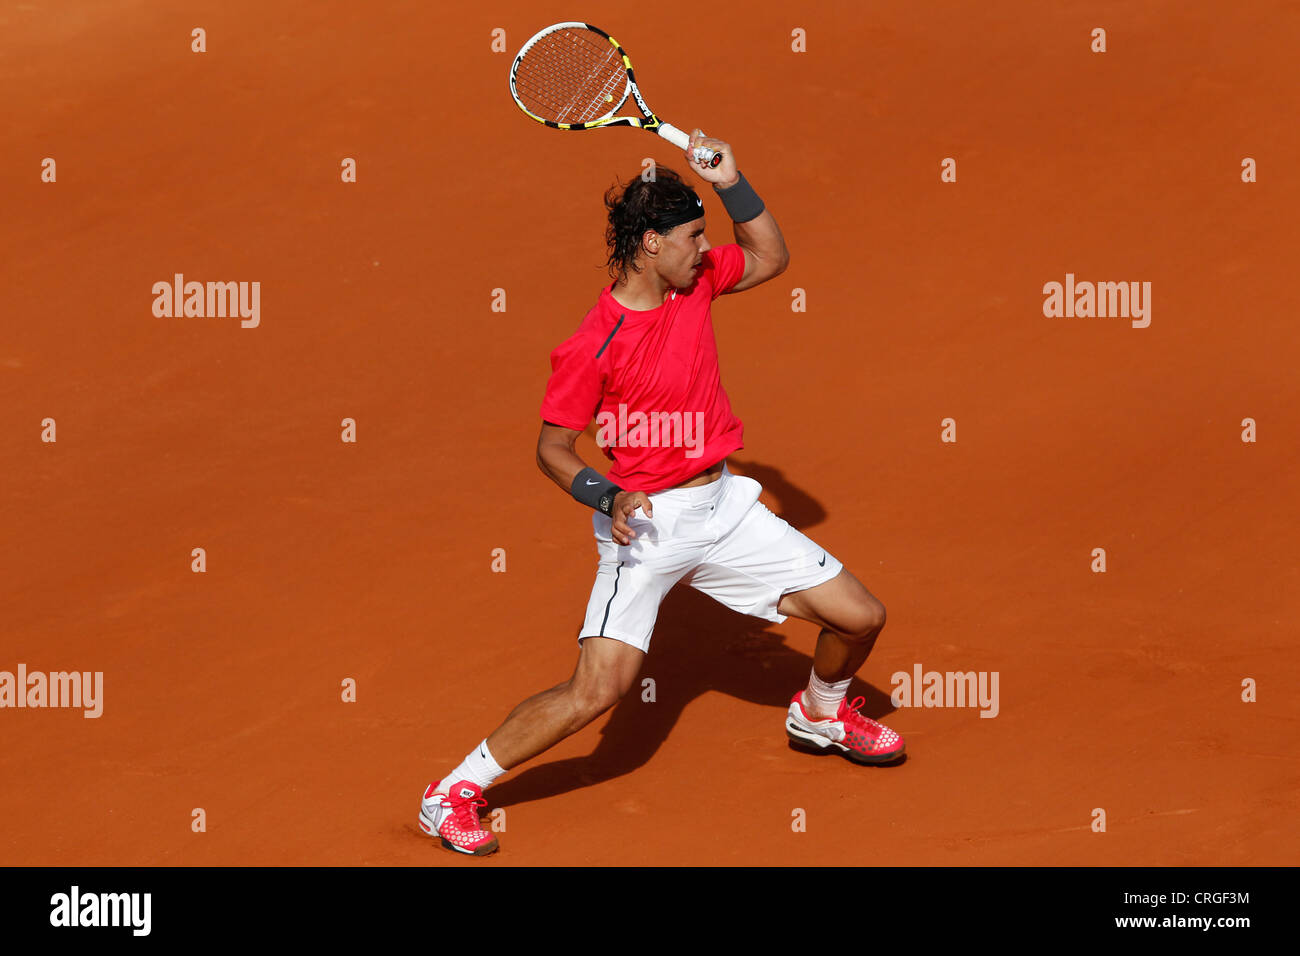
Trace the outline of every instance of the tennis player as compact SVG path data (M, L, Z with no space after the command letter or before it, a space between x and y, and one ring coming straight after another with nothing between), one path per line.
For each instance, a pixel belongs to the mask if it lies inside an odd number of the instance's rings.
M737 611L777 623L795 616L821 627L808 685L791 698L784 727L791 742L804 750L835 752L861 764L889 763L905 754L902 737L861 713L862 698L847 702L847 688L871 650L886 620L885 608L840 561L760 503L760 483L729 471L726 457L742 447L743 428L722 388L710 307L717 296L748 290L784 272L790 255L774 217L738 169L731 145L695 130L685 154L695 175L712 186L733 222L735 243L713 248L705 237L705 208L696 191L668 168L646 182L641 176L607 193L609 268L613 279L573 335L553 351L537 450L537 464L564 492L591 509L599 562L580 637L577 665L571 678L520 703L461 763L426 788L419 815L420 827L450 850L484 856L498 849L497 838L479 824L484 790L501 775L540 754L612 708L634 683L648 649L660 603L675 583L684 582ZM595 416L597 438L613 466L605 477L575 454L575 442ZM724 153L716 169L693 159L698 145Z

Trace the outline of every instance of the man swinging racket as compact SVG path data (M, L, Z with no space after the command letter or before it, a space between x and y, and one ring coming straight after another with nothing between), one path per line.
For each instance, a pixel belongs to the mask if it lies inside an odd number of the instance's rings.
M720 295L747 290L784 272L790 257L776 220L738 170L731 146L695 130L685 154L695 174L712 185L734 224L735 243L712 248L706 238L703 200L674 172L661 168L650 182L637 177L607 194L610 284L575 332L552 353L537 451L538 467L566 493L592 509L599 564L580 636L577 666L571 678L524 701L456 767L426 789L419 814L420 827L445 847L465 854L486 855L498 849L498 839L479 824L482 792L501 775L538 755L612 708L633 684L648 650L660 602L677 582L685 582L736 611L779 623L791 615L821 626L809 682L790 702L785 725L789 739L804 750L837 752L858 763L883 764L903 757L903 738L860 712L862 700L846 701L849 682L864 662L885 622L885 608L838 560L759 502L760 483L728 470L726 456L742 447L742 428L721 385L710 303ZM596 414L598 441L614 464L605 477L578 458L574 444ZM716 168L694 158L700 145L724 155Z

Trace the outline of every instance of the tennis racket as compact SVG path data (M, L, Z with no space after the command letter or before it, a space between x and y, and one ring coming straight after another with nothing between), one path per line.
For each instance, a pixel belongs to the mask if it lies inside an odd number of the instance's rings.
M510 89L515 102L527 116L555 129L579 130L613 126L630 126L655 133L684 150L690 145L690 135L657 117L648 107L636 83L630 58L617 41L598 28L582 22L563 22L546 27L526 42L516 57L510 71ZM696 147L695 158L715 168L722 160L722 154L705 147ZM614 116L631 94L642 116Z

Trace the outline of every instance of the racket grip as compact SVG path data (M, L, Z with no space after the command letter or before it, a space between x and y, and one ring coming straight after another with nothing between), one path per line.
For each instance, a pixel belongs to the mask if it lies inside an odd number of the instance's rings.
M690 136L679 128L667 123L661 123L656 130L659 135L685 151L690 145ZM694 152L695 158L699 161L707 162L712 168L716 168L722 160L723 154L712 150L706 147L697 147Z

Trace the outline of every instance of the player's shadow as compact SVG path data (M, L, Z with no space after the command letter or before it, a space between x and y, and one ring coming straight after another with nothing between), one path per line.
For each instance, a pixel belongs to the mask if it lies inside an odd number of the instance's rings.
M756 480L768 495L776 500L769 504L770 509L799 530L804 531L824 521L828 514L820 503L801 488L786 479L782 471L776 467L753 461L748 461L731 456L727 459L729 470Z
M768 622L734 612L691 588L681 584L670 593L661 606L652 642L641 672L633 687L605 720L598 746L587 756L534 764L491 788L486 794L492 807L524 803L564 793L627 774L646 764L668 737L688 703L707 692L717 692L770 707L762 727L721 726L710 730L716 746L727 747L735 737L761 732L784 736L783 715L794 693L807 685L812 657L789 647ZM781 506L779 513L801 530L825 518L825 512L814 499L783 481L778 470L753 463L732 461L733 470L759 480ZM890 695L855 678L848 695L865 697L862 713L878 719L893 711ZM654 678L655 701L643 701L642 678ZM794 622L814 636L816 625Z

